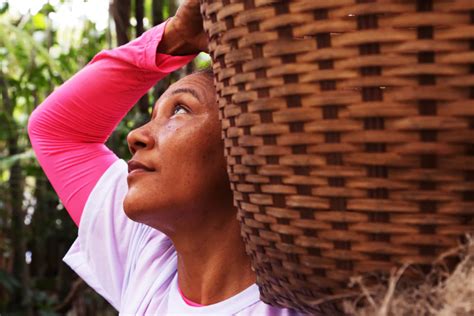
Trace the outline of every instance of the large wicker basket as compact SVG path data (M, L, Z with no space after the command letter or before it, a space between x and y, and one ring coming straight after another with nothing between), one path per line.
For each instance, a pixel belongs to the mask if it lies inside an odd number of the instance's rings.
M269 303L315 312L318 301L328 295L342 295L347 292L347 280L354 275L389 270L406 262L428 267L439 254L458 244L461 236L473 230L474 198L474 0L297 0L293 1L259 0L203 0L201 7L210 41L210 48L216 79L229 174L245 242L257 273L262 299Z

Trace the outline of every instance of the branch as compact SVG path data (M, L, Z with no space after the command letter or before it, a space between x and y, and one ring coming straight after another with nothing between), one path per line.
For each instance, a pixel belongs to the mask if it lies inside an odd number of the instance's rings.
M78 296L82 290L86 288L86 284L85 283L82 279L78 278L73 282L73 284L69 292L66 296L64 300L59 305L54 308L54 311L58 313L64 314L71 309L73 303Z

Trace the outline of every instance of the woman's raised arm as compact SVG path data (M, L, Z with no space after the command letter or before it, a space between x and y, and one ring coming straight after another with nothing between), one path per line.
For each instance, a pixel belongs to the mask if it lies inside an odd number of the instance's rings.
M101 52L85 67L51 94L31 115L28 126L28 131L33 148L42 167L75 223L79 225L82 212L88 197L98 180L111 164L118 159L104 144L116 126L142 95L160 79L190 61L195 56L172 56L157 53L157 48L163 36L166 22L151 29L135 40L125 45L115 49Z

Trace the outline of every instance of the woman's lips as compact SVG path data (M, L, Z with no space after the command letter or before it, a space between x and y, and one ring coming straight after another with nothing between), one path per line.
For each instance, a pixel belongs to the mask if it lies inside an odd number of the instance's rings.
M134 174L140 172L150 172L154 171L154 169L145 165L142 163L136 160L130 160L128 163L128 171L129 175L132 174Z

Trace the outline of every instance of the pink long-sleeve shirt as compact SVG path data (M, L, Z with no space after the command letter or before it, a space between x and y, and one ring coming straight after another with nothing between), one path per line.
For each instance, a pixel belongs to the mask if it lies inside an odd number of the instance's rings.
M104 143L121 120L142 95L160 79L192 60L194 56L179 57L156 53L166 22L146 32L139 38L119 48L100 52L89 64L50 95L33 113L29 121L28 130L32 145L40 164L75 223L79 226L78 237L63 260L123 315L294 315L293 311L270 306L260 301L258 289L255 284L238 294L222 302L207 306L198 306L187 301L180 293L177 282L177 254L169 238L155 229L128 219L123 210L122 202L127 191L127 165L106 147Z

